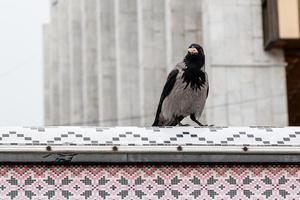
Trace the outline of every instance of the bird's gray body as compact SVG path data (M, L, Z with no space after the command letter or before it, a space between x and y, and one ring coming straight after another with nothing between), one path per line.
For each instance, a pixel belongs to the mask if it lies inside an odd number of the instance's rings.
M186 85L188 84L182 79L182 76L186 67L184 62L181 62L176 65L175 69L179 70L177 75L175 83L173 88L169 95L165 98L162 104L161 111L159 115L159 121L158 125L163 126L173 125L179 117L184 118L190 115L194 114L196 118L200 117L203 111L207 97L209 84L208 83L208 78L206 72L204 72L206 78L204 83L201 87L196 89Z

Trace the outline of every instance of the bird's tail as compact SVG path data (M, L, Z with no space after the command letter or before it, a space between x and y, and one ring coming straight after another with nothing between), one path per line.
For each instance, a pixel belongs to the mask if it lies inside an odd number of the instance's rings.
M159 122L156 118L154 122L152 125L153 126L158 126L159 125L158 121Z
M159 126L160 125L159 121L159 117L161 110L161 105L159 105L157 110L154 122L152 125L153 126Z

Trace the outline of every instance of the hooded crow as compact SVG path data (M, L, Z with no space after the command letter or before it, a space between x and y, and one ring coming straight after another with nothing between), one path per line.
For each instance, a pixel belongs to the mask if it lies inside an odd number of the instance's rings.
M155 120L152 126L171 126L182 125L181 122L185 117L190 116L191 120L192 120L200 126L204 126L196 119L200 117L203 111L208 94L209 90L208 77L204 67L205 63L205 57L203 49L200 45L196 44L191 44L187 50L187 53L182 62L178 63L168 76L167 80L163 89L156 114Z

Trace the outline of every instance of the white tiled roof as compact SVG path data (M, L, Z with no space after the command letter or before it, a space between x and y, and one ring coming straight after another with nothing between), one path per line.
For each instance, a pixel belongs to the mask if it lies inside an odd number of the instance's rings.
M154 127L57 127L10 127L6 128L0 128L0 161L11 161L4 158L6 153L16 154L20 153L61 154L89 154L98 155L110 153L111 157L123 154L135 156L139 154L143 154L151 157L151 154L165 154L177 156L181 156L190 154L197 155L225 155L229 154L236 155L292 155L294 156L300 154L300 127L200 127L164 127L162 128ZM165 161L172 161L172 156ZM89 161L85 158L81 161ZM92 159L90 161L102 161Z

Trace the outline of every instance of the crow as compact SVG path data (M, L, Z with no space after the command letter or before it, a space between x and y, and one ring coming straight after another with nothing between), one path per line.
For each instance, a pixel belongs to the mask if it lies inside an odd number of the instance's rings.
M155 118L154 122L152 126L175 126L177 125L184 126L181 122L185 117L190 116L191 120L192 120L200 126L205 126L197 120L202 114L209 91L208 77L204 67L205 65L205 55L203 49L200 45L196 44L192 44L187 48L187 53L182 62L178 63L175 67L169 74L161 95Z

